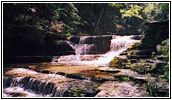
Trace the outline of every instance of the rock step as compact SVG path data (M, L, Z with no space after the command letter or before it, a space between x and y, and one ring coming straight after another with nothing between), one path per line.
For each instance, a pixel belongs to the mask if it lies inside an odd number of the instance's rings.
M130 53L132 55L152 55L152 52L154 51L150 50L131 50Z
M130 59L128 60L132 63L134 63L138 62L138 59Z
M143 59L144 63L156 63L167 64L167 62L162 60L158 60L148 59ZM128 60L132 63L136 63L140 61L137 59L130 59Z
M146 80L147 76L143 75L131 70L132 69L121 69L117 68L105 67L100 67L99 70L112 71L113 73L113 71L117 73L114 73L113 77L117 79L118 81L119 79L119 77L128 77L132 79L132 81L135 81L136 80L140 82L146 82ZM154 79L152 76L151 79Z
M129 53L125 51L125 52L120 53L120 55L127 55Z
M151 55L127 55L127 58L130 59L146 59L151 57Z
M141 63L136 63L138 62L132 64L135 66L139 65L140 66L141 65L145 67L146 68L153 68L153 66L157 66L155 67L160 69L168 63L164 63L164 61L162 64L162 62L148 63L149 62Z
M5 85L5 88L7 88L11 86L12 85L17 86L21 86L26 90L30 90L36 93L37 94L48 95L52 97L69 97L74 96L74 93L78 93L82 91L83 94L85 94L85 97L93 97L100 91L96 88L98 88L99 84L94 82L88 81L77 80L73 80L53 79L56 81L47 81L37 78L26 76L20 79L15 79L18 77L7 76L9 77L4 77L3 83L4 81ZM87 88L82 88L82 86L84 86ZM78 88L77 89L77 90L74 89ZM69 90L71 91L68 91Z
M145 59L143 60L149 63L158 63L167 64L167 62L162 60L157 60L149 59Z
M34 71L46 74L55 74L64 76L68 78L76 79L83 80L90 80L95 82L102 83L106 81L114 81L115 79L113 77L109 78L105 78L90 76L82 76L79 74L70 74L62 72L54 72L46 70L36 70ZM112 72L109 71L111 74ZM103 71L106 72L107 72L107 71ZM102 70L101 72L103 72ZM112 71L114 72L116 71ZM117 70L116 72L118 72Z
M137 40L142 40L140 39L144 36L142 35L137 35L133 37L132 38L132 39Z
M156 63L151 63L145 62L141 63L137 62L139 63L135 62L137 63L133 63L133 65L152 65Z
M140 84L147 83L146 77L135 77L124 75L119 75L121 74L117 75L114 75L114 77L118 79L120 81L134 81L132 82ZM127 78L127 79L126 80L126 78Z
M168 56L161 55L157 55L157 59L159 60L163 60L164 61L167 57Z
M3 75L5 75L3 78L3 87L6 88L14 86L22 86L23 89L28 89L33 91L36 93L45 95L47 94L54 97L69 97L74 96L73 92L74 93L82 92L87 97L92 97L96 95L98 91L99 90L96 90L100 84L100 83L95 82L88 80L80 80L76 79L68 78L64 76L55 74L43 74L49 72L40 73L33 70L31 70L23 68L15 68L11 70L10 70ZM67 90L71 90L71 92L69 91Z

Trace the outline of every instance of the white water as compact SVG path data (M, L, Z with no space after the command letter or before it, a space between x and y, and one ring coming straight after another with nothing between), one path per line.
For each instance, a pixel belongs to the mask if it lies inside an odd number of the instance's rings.
M10 70L5 73L8 74L18 74L30 76L35 77L30 79L29 79L28 83L25 82L24 81L24 78L27 76L19 77L13 77L11 80L9 77L5 77L3 81L3 85L5 85L12 80L12 83L10 83L10 86L6 88L3 88L3 97L10 97L17 93L18 94L22 94L19 97L50 97L54 94L48 94L44 95L46 85L50 82L55 83L53 84L58 84L58 89L55 85L54 90L56 92L58 92L55 94L60 96L64 96L63 95L62 91L63 93L66 89L68 89L67 85L63 85L68 83L67 81L70 80L64 76L59 75L55 74L47 74L47 75L39 73L35 71L23 68L14 68ZM37 94L39 93L33 92L31 89L37 86L40 88L45 88L41 91L42 93ZM24 85L30 87L30 89L24 89ZM39 80L39 83L38 81L36 85L35 83L35 81L36 81ZM23 81L25 83L20 84L21 81L22 83ZM36 90L38 91L40 92L40 90ZM60 92L62 94L60 95ZM62 90L61 89L62 86ZM66 83L65 82L66 80ZM45 83L47 84L44 84ZM33 86L34 84L34 87Z
M45 74L36 72L28 69L22 68L14 68L8 71L7 70L7 74L11 75L15 74L24 75L24 74L28 76L16 77L11 77L13 78L8 77L4 77L3 84L3 86L6 86L3 89L3 97L11 97L14 95L20 95L17 97L51 97L53 96L58 97L62 97L67 90L74 85L75 85L79 83L88 83L92 81L86 80L80 80L68 78L64 76L56 74ZM51 91L51 93L47 93L47 91ZM32 77L30 78L26 78L30 76ZM10 84L10 86L7 86L7 84ZM50 83L52 84L54 85L50 85Z
M109 51L103 54L99 54L89 55L86 53L95 45L93 44L83 44L85 39L88 38L85 36L80 38L80 40L79 44L75 44L69 41L68 42L75 51L76 55L72 55L62 56L61 57L57 59L53 59L52 63L54 64L57 63L69 64L76 65L88 65L99 66L103 66L108 65L108 64L114 57L119 55L122 51L126 50L129 46L137 42L141 42L139 40L135 40L131 38L135 36L117 36L113 35L112 38L111 42L110 49ZM57 61L58 59L58 62L54 62Z
M75 44L69 41L66 42L75 50L76 55L61 56L60 58L56 58L56 57L53 59L52 63L60 63L76 65L88 65L101 66L108 65L108 64L114 57L119 55L122 51L126 50L129 46L137 42L139 42L139 40L133 40L132 37L134 36L113 36L112 40L111 41L110 50L103 54L96 54L88 55L88 53L95 44L84 44L84 41L89 37L85 36L84 37L80 37L80 39L79 44ZM58 96L63 96L64 92L71 86L77 82L80 83L85 81L81 80L77 80L69 79L64 76L52 74L41 74L34 71L22 68L15 68L10 71L7 73L20 74L24 75L25 74L29 76L34 76L35 78L36 79L41 80L40 84L46 82L46 83L50 82L54 83L59 87L53 88L57 90L56 91L55 95ZM10 93L22 93L26 96L24 97L42 97L46 96L48 97L53 95L48 95L38 94L28 89L24 89L23 86L18 85L16 86L21 79L25 77L17 77L9 87L3 89L3 97L11 97ZM33 85L33 84L35 80L33 79L31 79L28 84ZM47 87L46 86L46 84L45 84L43 88ZM54 62L57 60L58 60L58 62Z
M33 91L29 89L25 90L25 89L19 86L15 86L17 87L9 87L4 89L3 92L3 97L9 97L13 96L9 93L19 93L24 94L20 97L42 97L44 96L41 94L37 94L33 92ZM50 95L45 95L44 97L50 97Z
M82 36L84 37L80 37L80 39L79 44L75 44L70 41L69 42L70 36L68 39L68 41L65 41L75 50L75 54L78 55L85 54L83 55L87 54L94 45L95 44L84 44L84 42L87 37L88 36Z

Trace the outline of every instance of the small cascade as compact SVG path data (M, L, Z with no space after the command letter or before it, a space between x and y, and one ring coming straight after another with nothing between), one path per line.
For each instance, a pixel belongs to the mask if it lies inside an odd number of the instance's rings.
M109 52L121 51L119 50L124 49L125 49L129 47L131 45L136 42L139 42L139 40L137 40L131 39L135 36L114 36L112 40L111 39L111 44L110 48L111 48Z
M30 70L22 68L15 68L7 72L8 75L15 75L13 74L24 75L24 74L27 76L21 76L23 77L17 76L19 77L13 76L8 76L4 77L3 82L3 95L4 97L7 96L9 97L15 95L19 95L24 94L25 96L36 97L34 96L41 97L67 97L73 95L73 92L70 93L68 90L73 88L79 85L88 84L94 83L88 80L82 80L67 78L65 76L54 74L46 74L40 73ZM87 91L88 93L91 91Z
M67 41L67 42L75 51L75 55L73 55L61 56L61 57L57 59L53 59L52 63L56 63L56 62L53 61L58 61L57 63L70 64L75 65L95 65L93 66L107 65L114 57L115 56L119 55L122 51L126 50L129 46L137 42L140 42L140 40L136 40L133 38L137 36L133 35L129 36L121 36L113 35L111 36L83 36L72 39L72 37L69 37ZM73 41L76 40L77 40L78 38L78 41Z
M46 82L42 82L44 81L34 79L30 77L23 77L19 79L17 79L18 77L17 78L15 77L11 78L13 77L5 77L4 81L3 79L4 84L10 81L10 83L7 83L11 85L9 86L4 86L7 88L4 88L4 93L7 94L18 93L22 92L23 94L23 91L31 91L33 94L38 95L38 94L42 96L51 96L55 95L51 93L55 93L58 91L54 88L54 84L53 84ZM18 90L15 89L20 89Z
M68 84L67 82L71 79L68 80L66 77L59 75L51 74L43 75L45 74L40 74L34 71L22 68L14 68L16 69L12 69L9 73L20 74L25 74L33 76L31 77L27 76L19 77L4 77L3 81L4 93L6 94L10 94L17 91L13 91L16 90L14 89L18 87L24 90L29 91L30 91L31 89L32 93L39 94L43 96L49 96L58 97L62 97L65 91L68 90L68 89L72 83ZM66 83L65 81L66 79ZM33 77L35 78L32 78Z
M82 36L84 37L80 37L79 44L72 43L70 40L71 37L68 38L66 42L75 50L75 54L78 55L84 55L89 53L91 49L94 45L95 44L86 44L85 41L88 37L86 36Z

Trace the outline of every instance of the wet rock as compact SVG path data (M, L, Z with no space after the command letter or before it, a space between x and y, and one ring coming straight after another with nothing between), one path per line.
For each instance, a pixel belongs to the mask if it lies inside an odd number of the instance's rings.
M53 74L44 74L36 72L31 70L20 68L16 68L8 72L9 77L11 74L11 77L5 79L4 83L6 83L10 81L8 80L12 80L7 87L16 86L20 86L25 89L29 89L33 91L38 94L40 94L44 96L49 95L53 97L60 97L77 96L81 96L92 97L96 95L98 91L97 88L99 84L100 83L98 83L83 79L84 80L79 80L76 78L80 78L80 76L79 75L71 74L67 74L64 76L58 75L57 73ZM73 77L76 79L71 78L66 78L69 77ZM67 90L71 90L71 92L69 91ZM12 76L15 75L17 76ZM21 76L23 77L20 77Z
M79 44L80 38L80 37L75 36L73 37L69 37L68 40L76 44Z
M46 70L34 70L41 73L49 74L53 74L62 75L68 78L76 79L83 80L90 80L95 82L102 83L106 81L114 80L115 79L111 76L107 77L103 77L90 75L79 74L75 73L76 74L70 74L62 72L53 72ZM117 71L102 71L104 70L100 71L101 72L106 72L110 73L119 72Z
M127 55L129 53L125 51L125 52L120 53L120 55Z
M11 77L3 77L3 88L6 88L10 86L13 81L13 78Z
M74 50L73 49L69 44L64 41L59 42L56 46L56 47L53 51L49 51L52 52L52 55L66 55L75 54Z
M69 40L70 41L74 43L75 44L80 44L88 46L86 45L92 45L89 51L87 49L87 54L101 54L106 52L110 50L110 47L112 36L108 35L110 36L106 35L108 36L86 36L74 37L70 37Z
M96 55L83 55L85 56L81 55L80 58L81 61L87 61L98 60L99 56L100 57L102 56Z
M142 40L140 39L144 36L142 35L137 35L133 37L132 38L132 39L137 40Z
M66 77L71 78L78 79L82 79L80 80L86 79L84 77L76 74L66 74Z
M113 71L107 70L98 70L101 72L114 73L119 73L121 71L117 70L116 71L114 70L115 71L111 70Z
M27 95L23 93L14 93L16 92L8 94L11 95L13 97L25 97Z

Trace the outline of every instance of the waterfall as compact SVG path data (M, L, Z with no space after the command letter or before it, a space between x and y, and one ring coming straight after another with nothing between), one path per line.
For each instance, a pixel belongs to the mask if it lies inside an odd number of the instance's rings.
M22 68L14 68L6 73L11 74L25 74L30 76L16 77L4 77L3 81L4 93L9 95L13 93L14 92L19 93L23 93L24 90L29 91L31 91L32 94L43 96L61 97L65 95L64 94L69 88L70 87L74 84L75 84L74 82L78 81L74 79L70 79L60 75L52 74L44 74L38 73L34 71ZM22 90L23 88L23 92ZM31 76L33 77L30 77Z
M82 87L84 84L88 84L95 83L88 80L83 80L68 78L64 76L56 74L47 74L39 73L35 71L23 68L13 68L13 69L5 73L11 75L17 74L15 75L22 75L22 77L18 76L19 77L11 76L5 76L3 79L3 96L6 97L4 96L10 97L14 95L24 95L27 97L64 97L73 96L73 92L70 92L67 90L72 89L76 90L74 88L81 85ZM88 93L93 91L92 90L92 88L88 89L92 91L87 91ZM29 76L24 76L24 75L28 75ZM77 93L77 90L76 91Z
M81 92L77 89L81 87L82 92L83 92L83 90L87 97L90 96L94 96L98 93L97 92L96 90L99 85L88 78L88 79L83 79L73 78L57 74L56 72L52 71L53 72L44 73L39 70L31 70L24 68L14 68L5 72L6 77L3 77L3 97L9 97L16 96L23 97L21 96L30 97L72 97L76 92L80 93ZM110 61L115 57L113 56L118 56L121 52L125 50L131 45L135 43L140 41L141 40L136 40L132 37L136 37L134 35L132 36L125 36L110 35L106 36L87 36L73 37L69 37L66 41L75 51L75 55L69 55L65 56L55 57L54 58L52 62L54 65L55 63L62 64L83 65L87 65L91 67L94 66L107 66ZM82 91L82 86L87 86L86 89L84 87Z
M61 57L57 59L53 59L52 63L56 63L56 62L53 61L58 61L57 63L70 64L77 65L93 65L95 66L106 65L115 57L113 56L118 56L121 52L125 50L131 45L137 42L140 42L140 40L136 40L133 38L137 36L133 35L129 36L120 36L114 35L108 36L110 35L106 35L104 36L83 36L75 38L73 37L69 37L67 41L67 42L75 51L75 55L73 55L61 56ZM78 41L74 41L74 40L78 39Z
M86 44L85 41L88 37L86 36L82 36L84 37L80 37L80 39L79 44L72 43L70 40L71 37L68 38L66 42L75 50L75 54L78 55L84 55L88 53L89 51L90 53L91 48L95 45L93 44Z

